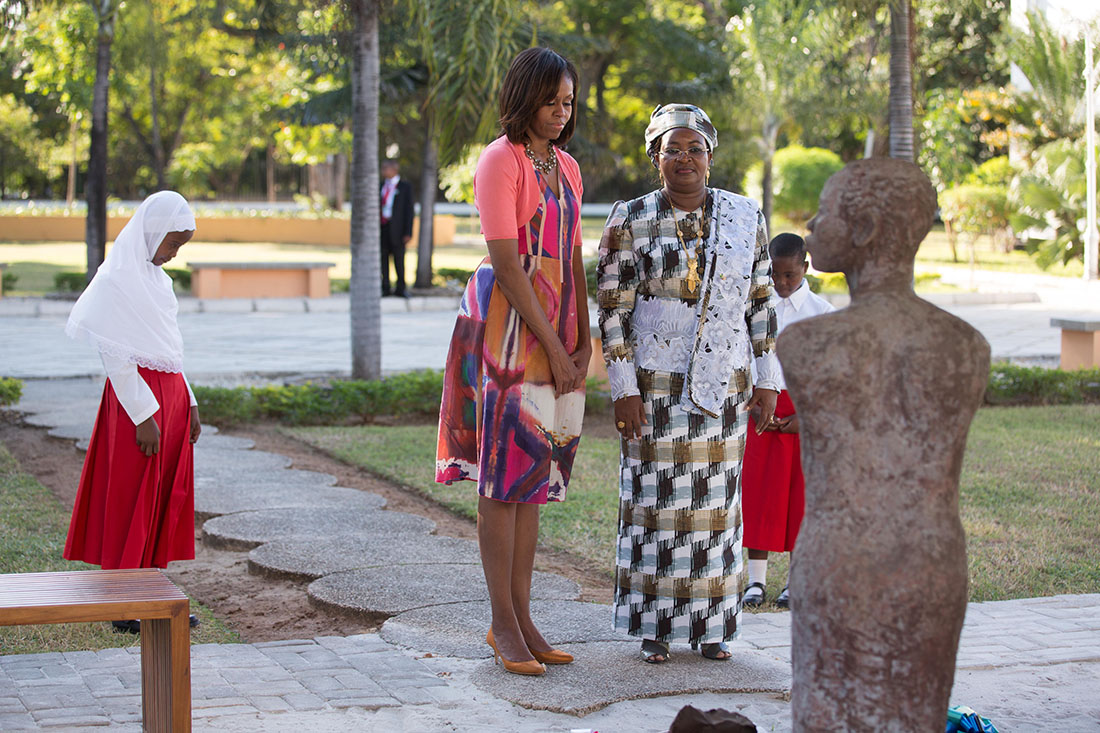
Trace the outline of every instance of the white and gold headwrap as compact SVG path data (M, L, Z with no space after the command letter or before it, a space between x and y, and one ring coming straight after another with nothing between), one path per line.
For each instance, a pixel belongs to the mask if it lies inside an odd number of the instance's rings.
M658 105L651 114L651 120L645 131L645 144L647 152L653 142L672 129L685 128L696 131L703 135L711 152L717 145L717 133L707 114L701 109L693 105L687 104L669 104L664 106Z

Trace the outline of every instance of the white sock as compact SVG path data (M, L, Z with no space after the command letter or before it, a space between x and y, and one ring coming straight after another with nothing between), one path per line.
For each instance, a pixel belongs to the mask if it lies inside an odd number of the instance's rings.
M766 585L767 559L749 559L747 562L749 584L758 582Z

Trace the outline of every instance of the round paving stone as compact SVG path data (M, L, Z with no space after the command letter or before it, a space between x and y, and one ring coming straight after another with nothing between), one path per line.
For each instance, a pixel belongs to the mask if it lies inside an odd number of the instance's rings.
M402 535L430 535L436 524L427 518L405 513L373 509L351 510L327 507L271 509L230 514L207 520L203 525L203 541L213 547L237 550L249 550L265 542L288 539L322 538L336 535L357 533L389 536Z
M90 405L84 408L77 407L39 412L26 416L23 422L36 427L52 428L56 426L78 424L87 426L87 431L90 435L97 413L97 406Z
M381 630L381 635L386 642L444 656L471 658L484 658L492 655L485 641L491 618L490 604L486 601L429 606L406 611L387 620ZM531 603L531 617L548 642L555 646L572 643L612 641L628 641L633 638L612 629L612 608L607 605L574 601L539 600Z
M438 564L434 565L405 565L355 570L328 575L311 583L307 588L311 601L335 611L358 613L374 613L397 614L414 608L467 601L489 600L481 565ZM575 582L558 575L536 572L532 585L532 599L574 600L579 594L579 587Z
M251 550L249 554L249 570L258 574L302 580L311 580L334 573L360 568L395 565L450 564L478 564L480 560L476 541L434 535L405 537L399 537L355 534L329 537L318 540L275 540Z
M753 649L746 641L730 642L732 659L722 662L706 659L686 645L673 644L668 662L654 665L646 664L640 659L640 640L626 642L597 642L562 646L562 650L573 654L577 661L571 664L548 666L547 673L539 677L525 677L504 673L489 660L473 669L469 678L475 686L493 695L529 709L544 710L583 716L619 701L670 695L710 693L789 692L791 683L791 663L777 659L772 653Z
M220 484L216 487L203 483L197 483L195 490L195 513L199 520L232 513L276 508L329 506L338 511L369 509L379 509L385 505L385 499L377 494L344 487L327 486L314 483L285 483L280 481L271 483L242 483ZM296 473L291 470L283 473Z
M300 487L319 486L334 486L337 481L335 475L302 469L273 468L248 471L235 470L230 464L211 466L208 461L206 467L201 470L196 467L195 474L195 482L196 490L205 489L216 491L239 485L243 482L258 486L281 486L296 489Z
M247 472L288 468L292 462L289 457L279 454L264 451L248 450L241 450L228 453L222 452L206 455L201 454L196 455L195 468L195 477L224 473L229 473L239 478Z
M196 455L212 451L229 450L252 450L256 444L252 439L234 436L211 434L206 433L211 427L203 425L199 441L194 446Z
M89 440L94 427L94 423L77 423L73 424L61 424L50 428L47 433L51 437L67 440L85 441Z

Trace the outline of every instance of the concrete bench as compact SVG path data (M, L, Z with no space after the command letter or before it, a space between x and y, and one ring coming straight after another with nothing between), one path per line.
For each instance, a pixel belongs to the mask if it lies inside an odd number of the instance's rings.
M191 290L194 296L201 299L233 298L294 297L323 298L330 296L328 269L336 265L328 262L187 262L192 274Z
M29 573L0 575L0 625L20 625L107 621L136 618L140 620L142 700L144 731L190 732L191 726L189 599L157 569L132 569Z
M1100 320L1091 320L1064 318L1051 318L1051 326L1061 328L1060 367L1064 370L1073 370L1100 366Z

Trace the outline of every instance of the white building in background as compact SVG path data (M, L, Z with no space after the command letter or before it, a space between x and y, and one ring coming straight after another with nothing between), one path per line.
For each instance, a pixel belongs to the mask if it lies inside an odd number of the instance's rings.
M1020 28L1027 28L1027 13L1034 12L1041 14L1063 37L1074 39L1086 34L1086 94L1079 112L1086 120L1086 158L1088 215L1085 227L1084 279L1095 280L1100 274L1100 230L1097 225L1095 152L1096 148L1095 119L1098 107L1097 82L1100 72L1097 67L1094 48L1100 40L1100 0L1011 0L1010 23ZM1023 91L1031 90L1031 85L1018 67L1012 63L1010 80L1012 85ZM1009 157L1013 157L1012 144Z

